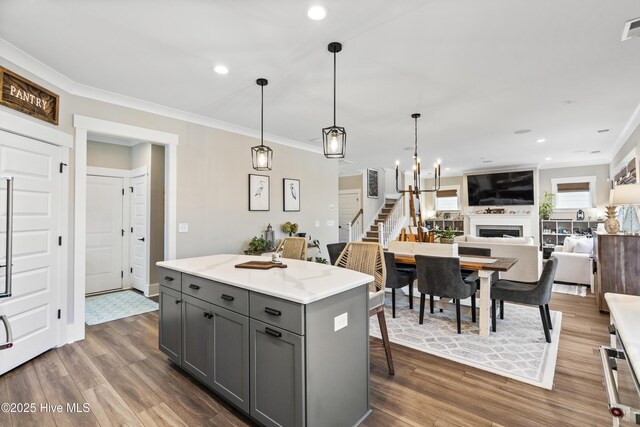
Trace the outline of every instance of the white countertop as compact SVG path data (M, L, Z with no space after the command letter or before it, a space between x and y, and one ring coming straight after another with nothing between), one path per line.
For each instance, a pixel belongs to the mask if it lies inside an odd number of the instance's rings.
M640 296L629 295L610 293L605 293L605 299L609 308L612 319L620 338L623 342L626 350L626 355L636 375L640 374Z
M283 259L283 263L287 265L287 268L275 268L268 270L260 270L235 268L235 265L253 260L266 261L264 256L230 255L224 254L185 259L157 262L158 266L217 281L249 290L303 304L314 302L374 281L372 276L351 270L313 262L288 259Z

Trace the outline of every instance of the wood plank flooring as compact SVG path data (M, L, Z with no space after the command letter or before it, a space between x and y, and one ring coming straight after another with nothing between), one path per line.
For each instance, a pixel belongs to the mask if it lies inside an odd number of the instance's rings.
M552 392L400 346L392 345L396 376L388 377L384 352L379 344L371 353L371 398L373 412L363 426L611 426L611 419L608 415L597 346L608 343L608 316L598 312L592 293L585 298L554 293L550 309L564 312L554 387ZM33 413L13 414L0 413L0 426L245 426L253 423L168 361L157 348L157 312L87 327L86 340L50 351L0 377L0 402L47 403L54 405L90 403L91 412L79 413L37 411Z

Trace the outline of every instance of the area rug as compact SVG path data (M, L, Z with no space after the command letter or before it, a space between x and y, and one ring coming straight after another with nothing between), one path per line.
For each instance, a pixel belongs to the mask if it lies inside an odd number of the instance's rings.
M95 325L131 316L158 310L159 304L134 291L129 290L94 296L86 298L85 303L85 321L87 325Z
M462 334L457 334L455 310L444 310L430 315L427 304L423 326L419 324L419 304L415 304L411 311L405 298L396 302L396 318L392 319L390 301L385 306L385 315L390 341L394 343L539 387L552 390L562 318L562 312L551 311L553 328L551 344L546 343L538 308L505 303L505 320L498 319L497 332L493 332L487 337L479 337L477 324L472 323L469 314L462 313ZM373 315L370 319L370 335L380 339L380 331L377 317Z
M578 284L572 284L554 283L553 285L552 292L557 293L572 295L574 295L582 297L586 297L587 293L587 286Z

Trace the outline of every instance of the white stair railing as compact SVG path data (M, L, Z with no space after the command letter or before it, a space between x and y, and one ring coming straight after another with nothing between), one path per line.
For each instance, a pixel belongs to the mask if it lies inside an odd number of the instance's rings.
M361 208L356 215L353 220L348 223L348 228L349 240L347 240L351 242L356 241L362 241L363 236L365 232L364 233L363 212Z
M386 219L383 221L378 222L378 238L383 248L388 248L388 242L398 236L402 227L403 227L405 221L403 195L398 198Z

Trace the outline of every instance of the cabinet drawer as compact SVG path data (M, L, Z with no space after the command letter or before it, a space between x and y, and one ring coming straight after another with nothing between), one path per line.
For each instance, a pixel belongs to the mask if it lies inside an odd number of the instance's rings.
M276 326L297 334L304 335L304 305L252 292L250 295L250 317L254 319L260 320L268 324Z
M176 271L160 267L158 268L159 278L159 284L178 291L181 291L181 279L182 273L177 271Z
M184 293L243 315L248 316L249 312L249 298L247 290L242 289L210 280L204 279L194 276L184 274L183 278L182 291Z

